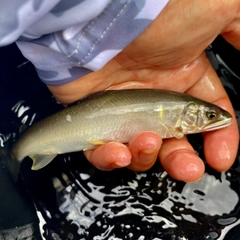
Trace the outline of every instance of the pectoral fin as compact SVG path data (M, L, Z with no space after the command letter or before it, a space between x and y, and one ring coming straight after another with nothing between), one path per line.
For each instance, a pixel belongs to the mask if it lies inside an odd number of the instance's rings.
M184 133L179 129L175 128L172 128L166 127L168 132L165 137L165 138L169 138L170 136L170 138L174 137L178 139L182 139L180 138L184 137Z
M181 127L169 127L163 123L162 124L165 128L168 131L165 133L165 137L163 138L169 138L174 137L178 139L180 139L184 137L184 133L182 131Z
M55 154L51 155L34 155L28 156L33 160L33 164L31 169L34 170L38 170L44 167L52 161L57 155L58 154Z
M180 131L177 129L173 130L172 129L172 134L173 134L175 138L180 139L184 137L184 133Z

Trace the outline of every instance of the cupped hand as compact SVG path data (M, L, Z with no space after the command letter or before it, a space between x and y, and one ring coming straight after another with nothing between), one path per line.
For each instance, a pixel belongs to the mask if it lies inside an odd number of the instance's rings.
M106 64L103 68L96 72L91 73L72 82L61 86L48 86L51 91L60 102L68 104L94 92L110 89L141 88L153 88L173 90L186 93L216 104L224 108L234 116L234 113L231 103L220 81L204 53L205 48L220 34L228 41L238 49L240 49L240 1L207 0L201 1L171 0L163 11L143 33L113 59ZM180 139L168 139L163 141L157 134L150 132L145 132L132 139L127 146L120 143L111 142L85 153L88 160L100 169L109 170L125 166L137 171L143 171L149 169L154 163L158 157L162 165L173 178L188 182L196 181L201 178L204 172L204 165L201 159L195 154L194 150L186 138ZM204 133L204 151L207 162L213 168L219 171L227 170L234 162L237 151L239 139L237 122L233 116L233 124L226 128L211 132Z

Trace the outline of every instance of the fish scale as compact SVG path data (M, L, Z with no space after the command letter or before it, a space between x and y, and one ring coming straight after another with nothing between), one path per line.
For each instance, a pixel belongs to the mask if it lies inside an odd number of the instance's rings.
M126 143L133 137L138 134L145 131L152 131L157 133L163 138L168 138L172 137L181 138L186 134L195 133L212 130L228 126L231 122L232 118L228 112L215 105L186 94L163 90L143 89L131 89L129 90L112 90L94 94L81 100L76 104L54 114L38 122L25 131L12 148L12 155L15 161L21 162L27 155L33 159L33 169L37 170L48 164L56 155L61 153L72 152L95 148L99 145L112 141L116 141Z

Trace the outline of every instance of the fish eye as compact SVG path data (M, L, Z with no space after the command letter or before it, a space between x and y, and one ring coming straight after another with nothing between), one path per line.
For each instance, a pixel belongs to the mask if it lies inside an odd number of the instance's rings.
M207 118L210 120L212 120L216 118L217 117L217 113L214 111L209 111L211 112L207 112Z

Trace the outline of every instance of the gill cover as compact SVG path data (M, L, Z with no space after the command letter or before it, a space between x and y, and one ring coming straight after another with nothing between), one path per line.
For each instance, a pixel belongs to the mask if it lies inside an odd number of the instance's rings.
M195 133L199 131L200 131L201 120L200 117L200 105L199 105L194 102L189 102L185 107L183 111L179 122L178 127L183 133L184 134L191 133Z

